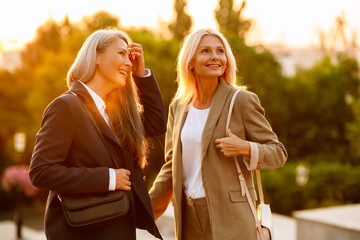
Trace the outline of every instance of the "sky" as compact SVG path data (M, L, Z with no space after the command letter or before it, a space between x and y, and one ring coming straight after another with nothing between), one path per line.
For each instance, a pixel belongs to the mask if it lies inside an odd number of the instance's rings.
M0 51L10 51L18 49L33 38L37 27L45 22L50 17L60 22L67 13L71 21L76 22L80 21L83 16L88 16L100 10L105 10L119 17L122 25L126 27L131 26L145 26L156 29L160 21L170 21L173 15L173 0L64 0L1 0L0 5ZM244 12L244 16L253 20L254 26L252 33L249 38L249 43L262 43L266 44L279 43L300 47L317 44L318 39L318 30L330 31L335 21L335 17L345 13L346 21L346 28L348 39L356 30L358 42L360 42L360 0L247 0L247 6ZM188 0L188 12L192 15L194 22L194 29L203 28L217 28L213 12L219 0ZM236 8L240 6L242 0L234 0Z

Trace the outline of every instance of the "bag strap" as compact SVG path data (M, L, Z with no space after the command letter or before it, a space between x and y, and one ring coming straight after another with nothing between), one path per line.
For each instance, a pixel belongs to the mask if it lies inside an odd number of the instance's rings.
M113 162L118 169L120 168L118 164L115 159L117 159L116 158L110 150L109 152L109 149L102 133L98 125L93 116L89 110L83 102L78 96L75 92L71 91L69 91L69 94L72 94L78 97L81 103L83 104L84 108L88 114L95 127L103 142L106 148L110 155L110 157Z
M257 213L246 184L246 182L237 159L235 155L234 160L238 174L238 176L241 188L241 192L242 196L246 196L248 202L252 213L255 220L256 226L259 230L261 229L261 225L257 215ZM233 107L236 97L241 90L242 89L237 89L233 96L230 103L228 115L226 123L226 127L225 132L226 130L226 136L228 136L228 131L230 123L231 116L233 108ZM256 170L258 189L261 203L265 202L264 201L262 188L261 181L260 171Z

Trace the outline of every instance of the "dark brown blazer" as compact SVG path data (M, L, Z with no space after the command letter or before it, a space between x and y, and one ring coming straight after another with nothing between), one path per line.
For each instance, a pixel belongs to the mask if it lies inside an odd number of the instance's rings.
M65 93L49 104L44 113L41 128L37 134L35 146L30 166L30 177L33 184L37 187L50 190L45 213L45 232L48 239L88 239L133 239L135 227L147 230L157 238L162 238L155 224L143 171L134 161L132 154L120 145L118 139L102 117L89 93L80 82L75 81L70 90L77 95ZM128 215L119 218L99 225L83 228L74 228L69 226L64 218L60 203L57 197L57 193L102 193L108 191L109 183L109 168L116 168L105 145L84 108L84 104L89 108L103 135L107 146L118 158L118 165L122 168L130 169L131 174L130 178L132 190L128 192L131 207ZM142 78L134 77L140 100L144 108L143 117L144 126L147 137L157 136L166 132L166 117L160 92L153 74L151 76Z

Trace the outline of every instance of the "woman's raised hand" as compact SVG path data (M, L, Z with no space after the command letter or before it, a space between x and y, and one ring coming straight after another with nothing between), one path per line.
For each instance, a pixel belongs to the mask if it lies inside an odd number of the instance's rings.
M129 47L130 55L130 59L132 63L132 73L136 75L137 76L142 77L146 75L145 68L145 62L144 57L143 50L141 45L137 43L133 43L128 46Z

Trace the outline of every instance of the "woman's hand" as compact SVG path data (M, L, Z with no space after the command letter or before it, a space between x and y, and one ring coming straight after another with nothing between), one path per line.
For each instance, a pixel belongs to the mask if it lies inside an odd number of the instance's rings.
M226 157L230 157L235 156L240 154L245 156L250 157L250 143L247 141L243 140L232 133L230 129L228 129L228 133L229 137L221 138L215 140L216 146L224 155Z
M116 187L114 187L118 190L123 190L130 191L131 189L130 174L131 174L129 170L121 168L122 169L115 169L116 179Z
M145 62L142 47L141 45L136 43L133 43L129 45L130 57L132 64L132 73L137 76L140 77L142 77L146 75L145 68Z

